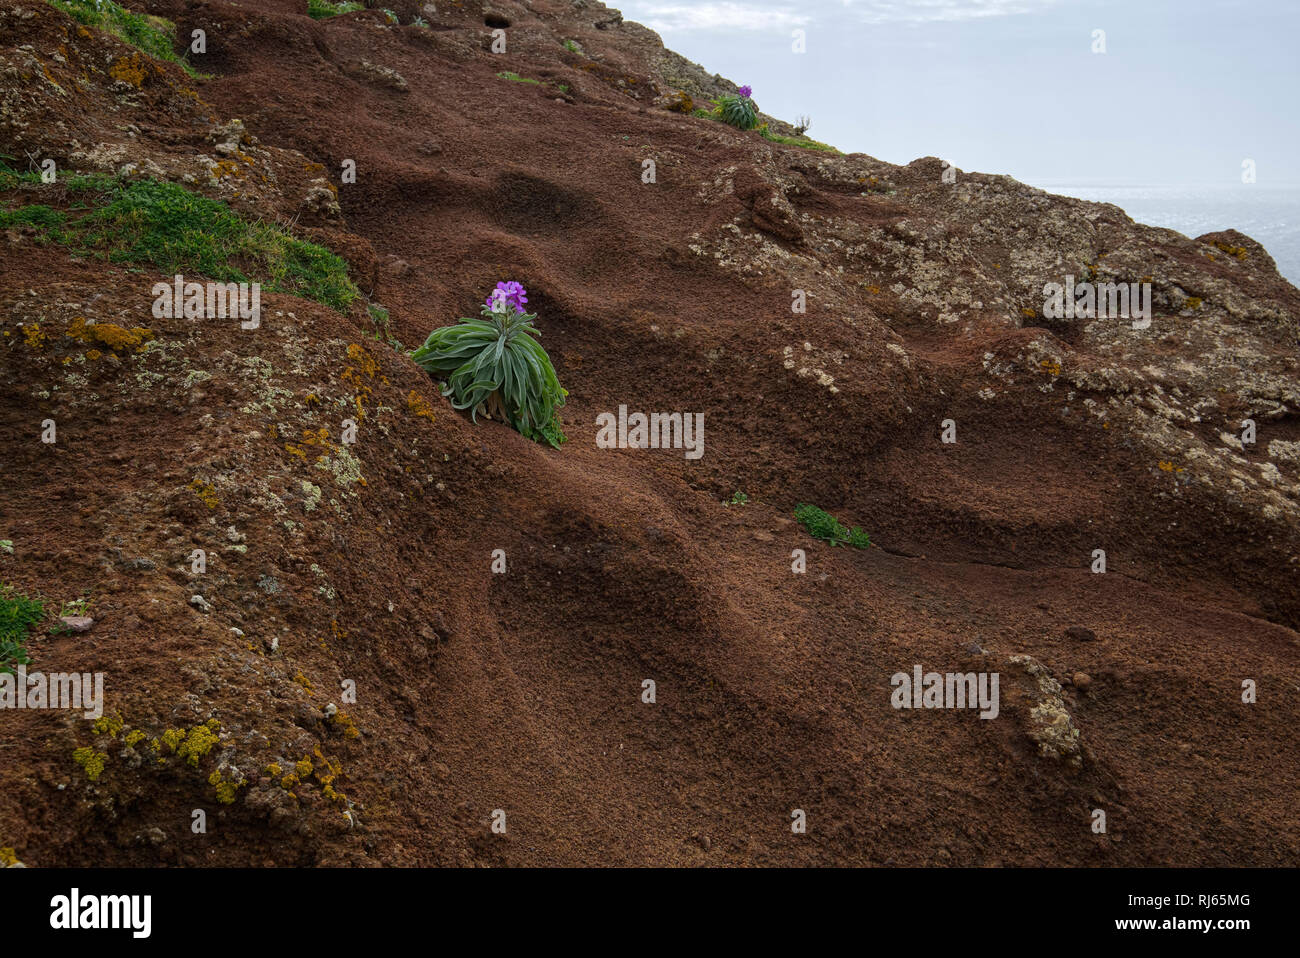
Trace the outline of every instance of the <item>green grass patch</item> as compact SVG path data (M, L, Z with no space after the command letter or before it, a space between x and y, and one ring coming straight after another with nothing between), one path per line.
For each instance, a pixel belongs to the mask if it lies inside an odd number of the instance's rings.
M870 545L869 536L858 527L847 528L827 512L813 505L801 503L795 507L794 516L811 535L833 546L847 545L864 550Z
M18 593L11 585L0 583L0 673L11 672L13 666L29 664L31 660L26 649L27 634L46 617L46 610L43 603Z
M765 125L758 130L762 137L770 141L786 145L825 152L841 154L837 148L804 136L787 136L770 132Z
M496 74L498 78L504 79L513 82L540 85L540 81L532 78L523 77L511 71L504 71Z
M308 15L314 19L325 19L347 13L360 11L366 9L363 3L345 1L337 2L330 2L330 0L308 0Z
M52 6L68 14L83 25L109 33L156 59L179 65L193 78L203 77L181 56L174 51L175 25L170 21L159 17L135 13L110 0L45 0Z
M69 200L67 212L42 204L0 206L0 227L22 225L36 228L38 241L64 246L76 255L132 266L152 266L167 275L195 273L220 282L259 282L268 292L283 292L314 300L344 313L360 293L348 277L346 261L323 247L297 238L276 223L244 220L221 201L210 199L176 184L147 179L126 180L103 175L70 175L58 181ZM0 199L18 183L40 183L39 175L18 173L0 162ZM56 190L54 184L40 189Z

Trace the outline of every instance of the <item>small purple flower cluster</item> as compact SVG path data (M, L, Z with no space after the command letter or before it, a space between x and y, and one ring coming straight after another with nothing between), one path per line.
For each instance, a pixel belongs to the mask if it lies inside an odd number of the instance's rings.
M517 312L523 313L528 300L526 290L519 282L511 281L509 282L498 282L495 289L489 296L485 303L488 308L500 312L508 304L512 305Z
M752 94L752 88L748 85L744 85L739 88L738 93L741 98L750 98Z

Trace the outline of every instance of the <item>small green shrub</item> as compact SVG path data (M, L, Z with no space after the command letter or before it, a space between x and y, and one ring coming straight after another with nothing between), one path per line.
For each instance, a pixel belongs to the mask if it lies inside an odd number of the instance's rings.
M846 545L861 549L867 548L870 544L869 536L858 527L848 529L827 512L813 505L799 503L794 510L794 516L811 535L833 546Z
M729 506L747 505L749 501L749 498L746 493L738 491L732 495L730 500L725 504Z
M565 39L563 44L566 49L573 53L581 55L582 52L580 47L576 41L572 39Z
M136 13L121 6L112 0L45 0L52 6L68 14L82 24L111 34L139 49L153 58L178 65L193 77L201 77L173 48L175 27L172 22L159 17Z
M347 13L360 11L365 9L365 4L346 0L339 2L330 2L330 0L308 0L308 15L315 19L325 19Z
M792 137L774 133L768 130L767 125L763 124L758 130L759 134L764 138L772 142L814 150L838 154L840 151L834 147L804 136L796 136Z
M514 82L536 85L540 85L540 81L536 79L523 77L512 71L503 71L496 74L498 78L504 79Z
M558 410L564 403L568 392L561 387L550 359L536 339L539 334L532 324L537 315L523 312L527 297L521 284L500 283L481 311L483 319L460 318L458 324L434 330L423 345L412 353L412 359L433 376L447 376L443 395L451 397L453 408L470 410L474 422L480 402L494 408L521 434L536 441L544 441L557 448L565 439L558 420Z
M737 96L727 95L718 98L715 103L715 114L717 118L730 125L742 130L752 130L758 125L757 108L753 100L748 96Z
M26 641L29 631L45 618L46 611L42 602L28 598L15 590L11 585L0 583L0 673L12 672L12 665L27 665L31 660L26 649Z

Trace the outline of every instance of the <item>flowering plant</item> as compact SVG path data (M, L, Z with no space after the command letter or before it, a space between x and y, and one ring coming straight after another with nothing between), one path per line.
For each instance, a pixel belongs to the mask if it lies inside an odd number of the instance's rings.
M752 88L746 84L738 89L738 95L723 95L715 101L715 115L724 122L743 130L753 130L758 124L758 109L752 98Z
M454 325L434 330L423 345L411 354L414 361L432 375L447 374L443 395L451 397L453 408L470 410L473 422L481 409L490 416L495 413L528 438L558 447L565 440L556 410L563 405L568 392L561 387L549 357L537 341L539 334L532 324L537 315L524 312L528 294L522 285L514 281L498 284L481 309L482 319L462 318Z

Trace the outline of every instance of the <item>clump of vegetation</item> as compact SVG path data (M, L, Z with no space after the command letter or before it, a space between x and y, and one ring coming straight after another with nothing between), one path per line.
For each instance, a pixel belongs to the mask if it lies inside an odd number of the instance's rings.
M441 394L451 397L453 408L470 410L474 422L481 403L489 414L502 418L528 438L558 447L565 440L557 413L568 393L561 387L550 358L535 338L540 335L532 324L537 315L524 312L527 297L525 288L515 281L499 283L481 310L483 319L460 318L458 324L434 330L423 345L411 354L413 360L432 375L447 377Z
M787 136L771 132L765 122L757 130L760 136L767 140L785 145L838 154L840 152L833 146L817 141L805 136Z
M749 498L746 493L738 491L732 494L730 500L725 504L729 506L747 505L749 501Z
M758 126L758 109L751 96L751 88L747 85L739 88L738 95L723 95L715 101L714 115L725 123L742 130L751 130Z
M503 71L496 74L498 78L504 79L513 82L536 85L540 85L540 81L532 78L523 77L512 71Z
M267 291L292 293L345 312L360 292L347 276L347 263L326 248L297 238L276 223L245 220L220 201L210 199L176 184L148 179L131 180L99 174L73 175L60 179L65 192L75 199L68 212L37 204L0 208L0 228L23 226L35 228L38 240L67 247L75 254L136 266L151 265L166 274L197 273L219 282L260 282ZM22 183L41 186L39 174L19 173L0 161L0 194Z
M175 27L172 22L159 17L134 13L111 0L46 0L50 5L68 14L82 24L112 34L154 58L181 66L190 76L201 77L185 60L174 52Z
M399 19L396 13L392 10L388 8L381 8L381 12L389 23L394 24L399 24Z
M393 336L390 327L390 312L380 304L371 303L366 305L368 314L375 327L374 338L378 341L384 342L399 351L405 351L402 343Z
M859 527L847 528L827 512L813 505L801 503L794 509L794 516L811 535L833 546L847 545L864 550L870 545L869 536Z
M0 583L0 673L12 672L12 666L29 664L31 660L26 649L27 634L46 617L45 605L38 600L34 600L16 591L10 584Z
M341 0L341 2L330 2L330 0L308 0L308 15L315 19L325 19L347 13L360 11L365 9L365 4L358 2L351 2L351 0Z

